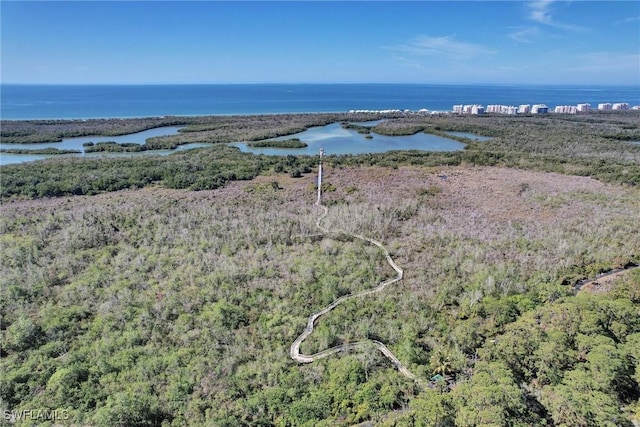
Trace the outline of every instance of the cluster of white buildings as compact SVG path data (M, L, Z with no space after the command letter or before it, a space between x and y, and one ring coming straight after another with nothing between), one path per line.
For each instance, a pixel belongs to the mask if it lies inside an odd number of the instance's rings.
M588 104L579 104L576 106L568 105L560 106L556 106L554 110L555 113L574 114L585 112L589 112L591 109L591 105L587 103ZM629 103L601 103L596 107L600 111L623 110L629 110L630 108ZM634 107L634 109L640 109L640 108Z
M517 107L516 106L502 105L488 105L486 108L481 105L473 104L475 105L454 105L452 111L455 114L476 114L491 113L512 115L521 114L543 114L548 113L549 109L545 104L534 104L533 106L529 104L524 104Z
M604 111L615 110L629 110L629 104L627 103L600 103L602 104L598 104L598 110ZM638 109L640 108L634 107L634 109Z
M499 105L488 105L485 110L488 113L494 113L503 114L514 115L518 113L518 107L513 106Z
M454 105L451 112L445 111L432 111L424 108L419 110L399 109L370 110L366 109L348 110L352 114L358 113L381 114L416 114L425 115L456 114L479 115L487 113L510 115L527 114L546 114L550 112L562 114L574 114L591 112L592 108L589 102L575 105L560 105L555 107L551 110L546 104L524 104L517 106L496 104L484 106L477 104L465 104ZM621 110L640 110L640 106L636 106L630 107L629 103L600 103L597 107L598 111Z
M582 112L589 112L591 109L591 105L587 103L583 104L573 105L566 105L556 106L554 110L555 113L568 114L576 114Z
M454 105L453 108L453 113L458 114L482 114L486 111L485 110L484 106L475 104L473 105Z
M452 111L455 114L469 114L476 115L486 113L513 115L520 114L545 114L549 112L549 107L544 104L524 104L517 107L508 105L488 105L486 108L481 105L473 104L475 105L454 105ZM553 113L570 114L584 113L591 111L591 105L587 103L573 105L563 105L557 106L553 109ZM602 111L615 110L630 110L629 103L602 103L598 105L598 110ZM633 106L632 110L640 110L640 106Z

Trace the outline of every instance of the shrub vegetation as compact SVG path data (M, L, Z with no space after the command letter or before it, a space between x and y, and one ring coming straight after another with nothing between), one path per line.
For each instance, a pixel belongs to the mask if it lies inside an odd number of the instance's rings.
M384 426L570 425L575 426L630 426L640 416L640 269L630 270L601 293L574 292L575 283L611 269L640 263L638 151L633 144L603 136L636 130L637 114L515 118L489 117L403 117L385 122L389 128L428 126L494 136L491 142L469 143L464 151L450 153L402 152L325 158L324 202L330 208L323 225L369 236L384 242L406 274L391 290L342 304L320 321L302 349L308 353L342 343L372 339L383 341L422 381L407 381L373 346L301 366L291 361L288 347L304 328L308 315L343 295L369 288L394 274L377 248L339 233L318 234L314 169L318 157L254 155L223 145L160 156L94 159L65 158L2 167L2 220L0 224L1 356L0 398L6 410L65 410L72 425L346 426L366 422Z
M266 140L249 142L247 145L250 147L261 148L303 148L309 146L298 138L290 138L292 139L280 140Z
M60 149L53 147L48 148L34 149L17 149L13 148L5 149L0 149L0 153L15 154L42 154L46 155L65 154L78 154L81 152L78 150L74 150Z

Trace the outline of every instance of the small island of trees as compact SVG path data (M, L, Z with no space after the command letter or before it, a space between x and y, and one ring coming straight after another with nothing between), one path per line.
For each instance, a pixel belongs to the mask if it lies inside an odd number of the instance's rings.
M78 150L66 149L60 149L53 147L47 147L49 148L33 149L24 149L16 148L4 149L0 149L0 153L13 154L41 155L47 155L70 154L77 154L82 153Z
M119 144L113 141L108 141L106 142L91 143L91 145L88 143L83 144L85 148L85 153L106 152L139 152L148 150L145 143L145 145L134 143L121 143Z
M308 146L307 144L303 142L298 138L293 138L285 140L270 140L254 141L247 143L248 146L254 148L289 148L287 149L296 148L304 148Z

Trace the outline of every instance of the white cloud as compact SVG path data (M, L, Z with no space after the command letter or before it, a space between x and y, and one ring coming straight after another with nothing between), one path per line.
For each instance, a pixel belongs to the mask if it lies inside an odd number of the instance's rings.
M523 43L533 43L536 38L540 36L541 32L537 26L532 27L522 28L515 29L512 33L508 34L510 38L518 42Z
M536 0L526 4L528 5L529 13L528 18L537 23L554 28L577 32L586 30L585 28L571 24L557 21L555 17L552 14L552 5L558 1L554 0Z
M536 0L525 3L526 17L528 21L533 21L533 25L524 26L513 28L506 36L519 43L535 43L545 38L560 36L554 30L570 31L574 33L587 31L587 29L580 26L558 21L554 14L553 5L559 3L557 0ZM568 5L571 2L561 2Z
M424 35L420 35L411 42L386 48L392 50L402 56L421 57L430 56L434 56L456 60L464 60L483 55L491 55L497 52L482 45L460 41L456 41L453 36L447 36L433 37Z
M629 17L625 19L618 21L615 23L616 25L629 24L633 23L640 22L640 16L635 16L633 17Z
M578 55L577 69L587 69L597 71L610 72L616 70L622 70L627 69L640 71L640 54L636 53L597 52L590 52L584 54Z
M552 18L549 9L554 0L536 0L538 1L533 1L527 4L530 10L529 18L533 21L548 25L552 23Z
M598 82L602 84L640 84L640 54L636 53L614 52L603 52L591 52L567 56L564 62L564 67L561 63L557 71L568 79L572 78L574 83L593 82Z

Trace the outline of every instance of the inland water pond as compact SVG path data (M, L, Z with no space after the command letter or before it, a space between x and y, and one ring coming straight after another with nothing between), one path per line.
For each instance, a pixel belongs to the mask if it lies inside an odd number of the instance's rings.
M419 133L407 136L385 136L371 132L369 137L352 129L344 129L340 123L335 123L324 126L314 127L302 132L274 139L281 140L296 138L307 144L307 147L293 149L249 147L245 141L228 144L238 147L241 151L267 155L316 155L322 147L326 154L354 154L377 153L395 150L455 151L464 149L464 144L454 140L426 133ZM147 138L168 135L176 135L179 131L179 127L161 127L136 133L118 136L91 136L66 138L59 142L54 142L27 144L0 144L1 149L30 149L57 148L61 150L78 150L79 154L18 154L0 153L0 165L4 165L28 162L53 157L67 156L82 157L131 157L155 155L165 155L194 148L210 146L212 143L192 143L179 146L172 150L151 150L131 153L127 152L120 153L110 152L85 153L83 144L90 142L94 143L112 141L119 144L126 143L144 144ZM451 135L481 141L489 138L471 134L463 134L451 132ZM373 126L378 122L365 122L358 125Z

